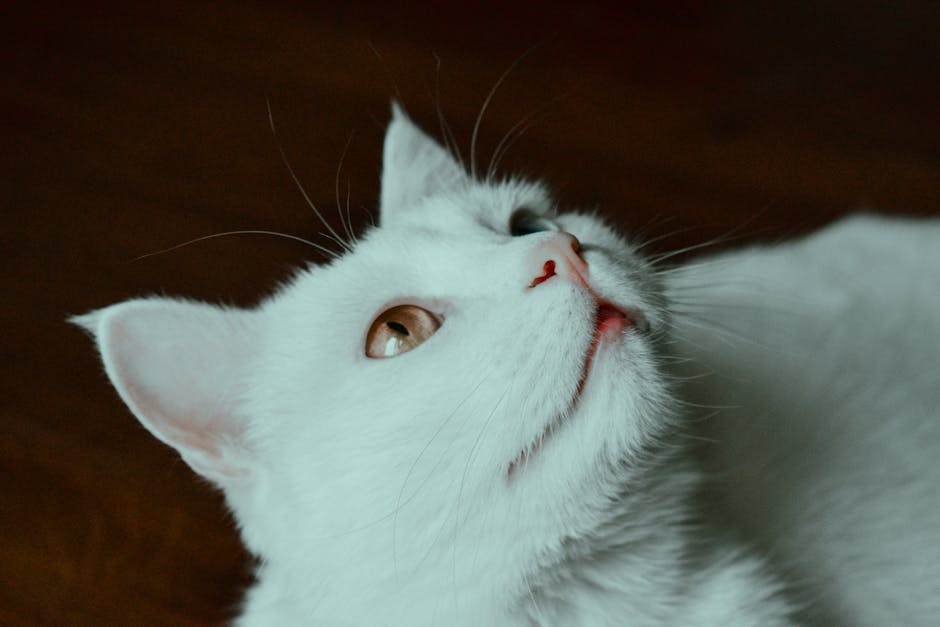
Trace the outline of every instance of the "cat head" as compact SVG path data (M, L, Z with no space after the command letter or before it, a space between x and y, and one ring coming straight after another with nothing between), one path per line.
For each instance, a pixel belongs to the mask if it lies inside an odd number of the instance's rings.
M414 624L438 615L453 624L455 608L472 609L477 621L505 612L550 566L566 559L571 543L598 531L609 519L612 500L669 421L671 403L657 364L656 336L666 323L655 274L624 240L594 215L558 212L543 186L515 179L474 180L458 161L394 107L384 146L380 224L361 235L348 252L328 264L308 267L255 309L243 310L163 298L131 300L75 319L95 336L108 376L135 416L156 437L178 450L189 465L223 489L249 548L262 558L257 604L291 598L316 600L317 616Z

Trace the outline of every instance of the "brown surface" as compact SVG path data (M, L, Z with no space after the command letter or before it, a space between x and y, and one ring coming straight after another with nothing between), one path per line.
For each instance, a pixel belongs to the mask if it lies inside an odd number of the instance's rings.
M390 98L397 93L416 119L434 131L436 94L465 152L476 113L495 79L525 50L540 43L514 70L487 110L478 151L485 158L516 121L535 113L534 123L505 159L506 168L548 177L566 205L599 206L627 229L647 226L651 236L697 226L657 244L659 250L709 239L743 223L747 240L802 232L856 207L877 207L891 212L940 213L940 53L936 4L798 2L757 10L748 3L698 8L698 2L609 3L611 7L465 10L459 15L412 3L405 13L379 2L328 8L287 4L216 3L149 8L4 3L2 23L4 226L0 251L5 285L0 472L0 625L207 624L226 618L248 578L248 563L217 494L193 476L176 455L140 429L110 390L85 336L64 324L65 316L145 293L159 292L249 304L315 252L283 239L254 236L220 238L135 262L134 258L207 233L246 228L277 229L312 238L320 230L282 166L267 121L265 97L270 99L285 149L316 203L333 213L337 164L352 133L339 184L343 197L350 182L352 206L360 225L376 199L381 137Z

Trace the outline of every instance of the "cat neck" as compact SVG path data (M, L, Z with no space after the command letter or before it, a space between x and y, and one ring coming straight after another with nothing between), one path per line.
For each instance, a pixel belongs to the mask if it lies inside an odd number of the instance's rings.
M280 624L367 624L452 625L560 626L599 625L788 625L789 608L780 595L782 587L765 572L765 566L719 527L701 522L693 506L701 475L682 446L667 444L641 464L629 468L630 480L611 488L607 507L595 528L560 539L560 549L551 552L536 571L502 596L494 595L484 580L477 585L407 576L396 586L379 593L365 580L355 589L332 587L330 572L314 582L299 565L268 560L258 571L258 585L249 593L245 613L237 624L252 627ZM460 595L452 593L456 584Z
M691 626L790 625L792 609L784 596L784 587L752 553L747 545L712 521L704 520L694 504L701 489L701 471L689 460L684 446L668 444L670 451L631 476L628 489L622 488L610 502L617 510L592 534L567 541L564 560L543 571L549 575L531 583L526 595L519 597L520 625L651 625L678 624Z

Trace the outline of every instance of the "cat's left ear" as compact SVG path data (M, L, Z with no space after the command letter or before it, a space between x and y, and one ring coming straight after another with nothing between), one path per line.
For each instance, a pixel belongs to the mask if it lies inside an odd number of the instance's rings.
M381 180L381 223L386 224L394 220L395 216L425 198L465 184L469 179L461 164L446 150L422 131L410 120L397 103L392 102L392 118L386 133L383 152L383 168Z
M129 301L70 319L94 335L108 376L121 397L138 420L157 438L175 448L194 470L224 488L251 477L254 459L248 436L248 421L243 406L247 377L251 370L257 346L257 316L251 311L224 309L206 304L158 298Z

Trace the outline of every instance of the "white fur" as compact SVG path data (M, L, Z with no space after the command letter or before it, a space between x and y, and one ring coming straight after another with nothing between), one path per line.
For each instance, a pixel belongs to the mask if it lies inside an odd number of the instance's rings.
M932 625L940 614L940 270L940 220L882 218L863 214L837 223L808 238L788 244L740 251L683 271L673 283L674 298L708 301L705 326L684 325L677 350L697 361L685 369L690 375L707 369L713 374L686 389L691 402L729 408L702 425L705 437L718 441L706 451L710 467L722 473L717 488L732 516L761 544L807 605L806 619L824 625Z
M596 216L556 213L548 193L536 183L475 181L395 108L384 151L381 226L363 235L354 250L326 266L308 268L254 311L239 311L159 298L125 302L77 319L96 336L108 375L135 415L159 438L178 449L191 466L223 488L248 547L261 558L257 584L249 592L239 625L643 625L754 626L791 624L795 607L806 621L836 620L850 624L928 623L935 617L940 583L937 490L937 374L939 226L866 218L848 222L799 243L723 256L717 262L659 274ZM507 227L513 211L523 206L547 216L580 239L592 286L601 297L641 313L651 326L602 345L576 410L570 410L592 338L595 304L582 288L558 279L530 288L546 232L512 238ZM376 314L401 303L422 305L444 319L441 329L417 349L390 359L365 358L365 335ZM708 506L700 507L703 474L687 444L699 408L685 402L741 406L709 420L709 436L720 440L705 464L720 464L730 490L710 487ZM681 382L698 367L717 373L692 385ZM529 458L510 475L509 467L525 449ZM753 274L753 285L740 286L741 274Z

